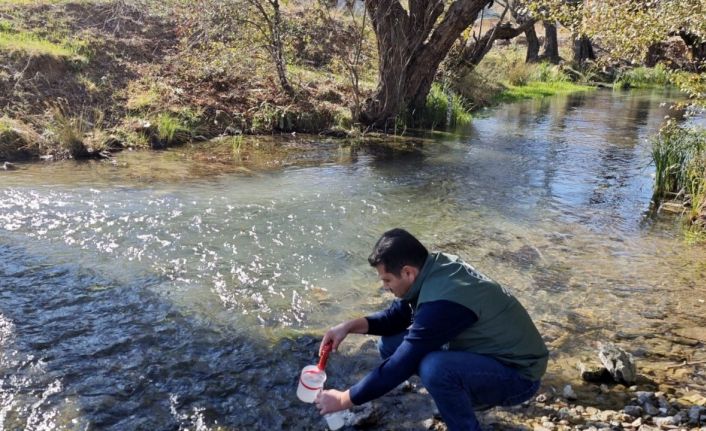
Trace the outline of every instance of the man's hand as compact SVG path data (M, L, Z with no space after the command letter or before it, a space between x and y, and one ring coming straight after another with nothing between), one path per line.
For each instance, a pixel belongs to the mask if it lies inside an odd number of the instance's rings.
M317 395L314 402L322 415L339 411L351 408L353 405L352 401L350 400L349 391L342 392L337 390L322 390Z
M321 355L323 348L327 343L332 342L332 350L337 351L340 344L346 337L350 333L366 334L368 330L368 321L364 318L358 318L337 325L328 330L325 334L319 348L319 355Z
M348 335L349 331L347 326L348 322L344 322L331 328L325 333L322 341L319 348L319 355L321 355L324 346L330 342L332 342L332 350L336 352L339 345L345 338Z

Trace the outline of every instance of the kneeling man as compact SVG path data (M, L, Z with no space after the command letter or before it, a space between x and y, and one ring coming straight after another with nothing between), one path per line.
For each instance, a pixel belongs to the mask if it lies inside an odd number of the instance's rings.
M442 253L430 253L413 235L402 229L393 229L381 235L368 259L370 265L376 268L384 287L398 298L388 309L375 314L342 323L325 332L321 347L332 341L334 351L349 333L380 335L379 349L384 362L347 391L323 390L315 401L323 415L367 402L384 395L414 374L418 374L423 384L433 398L449 430L480 430L474 411L493 406L509 406L525 402L536 392L547 366L548 350L526 310L507 290L455 256Z

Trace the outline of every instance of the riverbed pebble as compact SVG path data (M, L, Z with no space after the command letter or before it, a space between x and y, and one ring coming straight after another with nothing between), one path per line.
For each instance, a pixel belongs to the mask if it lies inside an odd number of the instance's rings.
M642 407L633 405L629 405L624 407L623 411L628 415L632 417L641 417L643 412L643 411Z

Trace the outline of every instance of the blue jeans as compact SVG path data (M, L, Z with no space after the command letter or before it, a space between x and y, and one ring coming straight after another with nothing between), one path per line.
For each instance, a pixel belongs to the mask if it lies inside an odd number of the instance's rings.
M509 406L519 404L531 398L539 388L540 381L531 381L523 377L515 370L490 357L463 351L454 351L440 350L429 353L423 358L418 370L418 374L423 384L434 400L449 431L481 430L474 411L496 406ZM381 337L378 347L383 360L391 356L401 343L407 332L391 336Z

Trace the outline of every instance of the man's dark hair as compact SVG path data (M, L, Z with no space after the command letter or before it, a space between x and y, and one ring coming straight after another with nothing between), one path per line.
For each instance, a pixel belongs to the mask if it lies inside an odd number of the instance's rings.
M376 243L368 259L369 264L374 267L383 264L386 271L399 277L403 266L408 265L421 269L423 267L428 255L427 249L422 245L420 241L404 229L396 228L384 233Z

